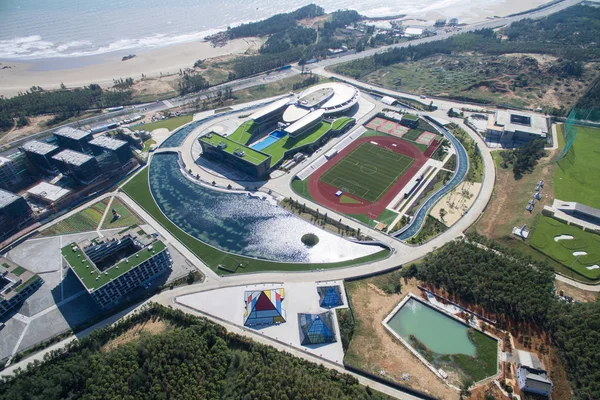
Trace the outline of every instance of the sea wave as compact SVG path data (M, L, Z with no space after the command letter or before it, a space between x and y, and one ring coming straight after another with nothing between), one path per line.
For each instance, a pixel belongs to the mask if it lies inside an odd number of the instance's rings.
M138 38L130 38L120 39L109 43L96 45L86 40L77 40L65 42L54 42L44 39L39 35L32 35L6 40L0 40L0 59L30 59L55 58L65 58L97 55L119 51L152 49L171 45L202 40L207 36L222 30L220 29L210 29L212 30L199 31L183 34L172 35L166 34L159 34Z

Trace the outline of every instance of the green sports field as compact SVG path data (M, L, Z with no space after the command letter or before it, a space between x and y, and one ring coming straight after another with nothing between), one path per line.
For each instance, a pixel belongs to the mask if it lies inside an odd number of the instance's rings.
M343 191L354 195L373 204L406 172L415 160L409 157L370 143L363 143L325 173L319 180Z
M555 193L555 197L561 200L568 201L576 201L596 208L600 208L600 191L597 184L600 173L600 163L597 162L600 155L600 128L582 127L576 126L577 134L572 147L565 157L559 161L554 177Z
M600 278L600 268L594 267L596 265L600 266L600 235L584 231L576 226L568 225L552 218L541 216L530 240L531 246L581 275L594 280ZM583 252L588 253L578 257L572 253ZM560 240L555 240L555 238L563 236Z

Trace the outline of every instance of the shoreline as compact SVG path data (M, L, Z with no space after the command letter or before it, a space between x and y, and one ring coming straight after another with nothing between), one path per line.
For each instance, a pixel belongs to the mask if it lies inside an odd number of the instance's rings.
M104 87L111 87L114 79L133 77L134 81L141 79L143 73L148 79L178 73L180 69L191 68L196 60L230 55L243 54L249 50L257 50L263 41L258 38L243 38L229 41L222 47L214 47L207 41L194 41L137 51L132 49L88 56L24 60L0 59L0 96L10 97L27 90L34 86L40 86L46 90L59 89L62 82L67 88L82 87L94 83ZM461 22L467 21L471 24L488 20L498 15L507 15L525 12L553 2L546 0L506 0L502 3L495 3L487 7L473 8L461 5L452 11L446 6L438 10L423 10L405 15L404 19L425 19L431 23L439 18L450 18L454 15L460 15ZM135 58L125 61L120 61L123 55L136 54ZM381 16L374 19L385 18Z

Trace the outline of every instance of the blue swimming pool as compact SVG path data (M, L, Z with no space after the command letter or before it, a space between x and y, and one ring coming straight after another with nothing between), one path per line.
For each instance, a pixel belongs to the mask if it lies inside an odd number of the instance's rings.
M282 138L286 136L286 133L282 131L274 131L267 137L263 140L250 146L251 148L255 150L260 151L268 147L276 142Z

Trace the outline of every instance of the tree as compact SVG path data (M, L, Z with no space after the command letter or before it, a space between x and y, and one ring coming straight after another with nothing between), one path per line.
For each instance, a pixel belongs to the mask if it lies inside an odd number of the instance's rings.
M465 379L462 383L460 389L460 398L463 399L469 398L471 396L471 392L470 389L473 384L473 381L469 379Z
M444 218L447 214L446 210L443 208L441 208L439 212L440 218L442 222L446 222L444 220Z

